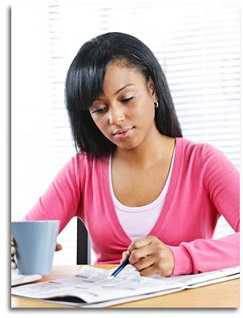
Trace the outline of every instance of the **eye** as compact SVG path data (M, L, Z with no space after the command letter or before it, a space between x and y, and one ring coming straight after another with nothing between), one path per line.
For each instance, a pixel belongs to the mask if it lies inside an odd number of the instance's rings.
M130 97L124 98L123 97L122 102L127 103L135 97L132 96Z
M106 108L104 106L103 108L99 108L91 110L91 113L101 113L105 112Z

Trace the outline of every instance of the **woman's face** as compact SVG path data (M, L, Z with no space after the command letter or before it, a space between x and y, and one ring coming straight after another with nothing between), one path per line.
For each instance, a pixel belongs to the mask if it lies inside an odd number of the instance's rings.
M155 129L154 115L154 103L156 100L153 84L151 81L146 81L144 75L137 68L130 66L126 66L124 63L114 62L107 66L107 68L104 79L103 89L104 95L101 96L93 102L89 110L92 118L99 129L103 134L107 138L118 147L122 149L131 149L136 147L144 141L151 131Z

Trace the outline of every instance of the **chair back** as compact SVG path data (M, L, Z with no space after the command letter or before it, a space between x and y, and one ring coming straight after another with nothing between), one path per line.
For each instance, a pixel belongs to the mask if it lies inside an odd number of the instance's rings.
M90 245L88 237L88 233L85 226L81 220L81 219L78 218L77 221L77 264L90 264L91 260L90 259Z

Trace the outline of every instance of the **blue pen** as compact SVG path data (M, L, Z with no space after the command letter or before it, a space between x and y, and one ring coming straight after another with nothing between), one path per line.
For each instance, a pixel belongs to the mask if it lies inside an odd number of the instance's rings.
M122 271L125 266L129 264L129 259L130 255L128 255L124 261L112 272L111 276L115 277Z

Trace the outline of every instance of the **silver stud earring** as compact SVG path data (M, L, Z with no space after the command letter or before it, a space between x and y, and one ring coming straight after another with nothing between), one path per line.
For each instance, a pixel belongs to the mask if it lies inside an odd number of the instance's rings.
M154 104L155 108L158 108L159 106L159 105L158 101L155 101Z

